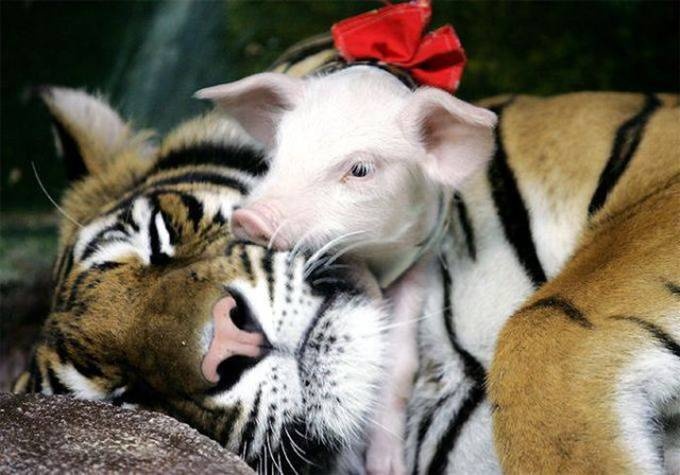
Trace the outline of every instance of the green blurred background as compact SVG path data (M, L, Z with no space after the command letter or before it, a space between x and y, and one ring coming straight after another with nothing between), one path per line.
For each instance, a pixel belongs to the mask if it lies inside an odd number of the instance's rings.
M5 210L46 210L50 204L39 191L29 162L34 161L47 189L57 197L64 184L60 163L54 159L48 121L39 103L31 100L31 87L42 84L58 84L104 92L122 112L140 126L166 130L185 116L198 111L204 106L191 98L191 92L202 86L230 80L265 69L284 49L301 38L327 30L333 22L380 5L376 1L342 2L178 1L156 2L2 2L2 205ZM546 94L583 89L678 91L679 59L679 2L624 1L576 2L451 2L435 0L433 26L453 22L471 59L459 95L468 100L505 92Z
M57 84L103 92L120 111L140 127L164 130L207 106L190 98L193 91L204 86L232 80L264 69L286 48L301 38L328 30L332 22L382 5L376 1L226 1L167 1L66 2L8 1L1 2L0 263L0 330L6 335L17 323L39 319L47 309L48 267L55 249L55 213L37 183L30 163L34 164L49 194L58 199L65 184L61 164L54 156L47 114L30 92L36 85ZM680 85L679 3L675 1L522 2L460 1L434 1L433 28L449 21L454 24L470 58L459 95L468 101L505 92L546 94L577 90L678 91Z

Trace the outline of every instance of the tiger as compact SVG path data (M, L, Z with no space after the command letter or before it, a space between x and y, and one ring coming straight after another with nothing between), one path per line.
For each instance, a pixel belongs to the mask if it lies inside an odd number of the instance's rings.
M448 231L440 245L418 331L419 367L412 396L407 404L406 461L410 473L664 473L680 473L680 97L676 94L581 92L547 97L508 95L481 100L477 104L493 111L499 119L495 134L495 149L486 169L454 192L447 221ZM293 45L272 67L273 71L297 77L325 74L348 66L326 34ZM409 88L417 87L407 73L370 61L372 65L392 73Z
M413 394L407 404L406 457L410 473L640 473L677 472L680 468L680 351L680 289L678 232L680 107L677 94L575 93L551 97L505 96L479 101L499 116L494 155L487 170L456 191L448 217L448 233L442 243L423 315L418 324L419 365ZM191 423L255 464L267 458L261 442L264 429L251 419L246 438L241 423L207 421L198 409L145 383L144 391L123 385L125 397L103 395L114 402L159 409ZM121 196L139 184L152 167L118 163L127 184L115 186L101 175L69 193L63 207L76 222L88 221L110 202L106 195ZM299 76L313 74L338 57L326 37L317 37L290 50L271 69ZM31 371L19 379L16 390L51 390L50 377L60 391L70 390L43 359L36 358ZM75 283L76 276L65 273L78 228L67 217L62 224L61 263L57 265L57 282ZM184 136L212 136L211 122L198 122L180 139L166 139L166 149L183 149ZM138 148L132 155L149 153L143 137L125 141ZM375 344L384 353L384 343L367 331L363 351ZM80 292L66 301L81 309L88 300ZM377 360L353 360L360 369L381 367ZM247 440L259 434L260 455L248 448ZM102 149L102 144L89 139L79 146L85 150ZM247 408L262 407L261 399L249 392ZM262 161L263 153L243 157L250 167ZM361 418L368 417L375 400L368 398ZM366 383L366 379L341 378L349 385ZM113 285L120 289L135 285L128 279ZM111 343L98 334L93 346ZM173 364L183 364L182 355L174 354ZM333 398L323 398L320 406L333 405ZM288 445L289 456L303 442ZM239 242L250 251L261 247ZM285 471L290 467L281 462L275 468ZM157 345L146 344L151 350L163 352ZM227 435L214 433L218 424ZM75 148L65 140L62 149ZM89 393L76 388L80 397Z
M61 204L58 255L54 268L53 300L27 371L17 378L13 393L69 394L74 397L163 412L191 425L240 456L258 472L303 473L313 467L323 471L359 443L366 423L377 401L384 370L386 318L378 285L367 270L329 262L324 256L292 251L283 253L235 239L228 228L231 213L267 167L260 147L233 121L211 111L182 123L157 142L149 132L135 130L104 99L73 88L49 87L39 92L50 114L70 183ZM248 356L236 353L217 362L217 381L209 381L201 367L221 328L215 317L229 319L245 336L262 334L261 354ZM233 305L226 314L215 315L215 308L227 297Z

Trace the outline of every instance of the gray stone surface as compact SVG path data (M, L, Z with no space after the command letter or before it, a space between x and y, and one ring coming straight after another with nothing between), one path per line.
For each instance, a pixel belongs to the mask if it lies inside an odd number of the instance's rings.
M118 408L107 404L78 400L66 396L14 395L0 392L0 473L208 473L236 475L250 475L254 473L246 464L213 441L188 426L162 414Z

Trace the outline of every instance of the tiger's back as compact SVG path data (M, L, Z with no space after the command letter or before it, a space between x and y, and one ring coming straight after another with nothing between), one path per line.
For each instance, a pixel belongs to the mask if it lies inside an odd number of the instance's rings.
M679 156L680 138L677 133L680 120L677 95L583 92L544 98L521 96L498 102L493 100L481 102L501 114L496 156L489 172L500 176L503 172L515 174L519 195L529 213L538 258L547 276L554 275L566 258L564 252L572 251L585 227L628 206L680 172ZM509 171L503 169L504 161Z
M523 96L496 98L482 102L500 115L495 154L488 169L460 189L453 204L452 235L444 247L444 265L425 314L444 316L425 320L421 328L421 370L410 409L410 461L421 472L445 468L455 473L476 465L481 472L498 470L492 454L497 448L505 471L522 473L541 473L559 470L558 465L579 471L631 469L638 462L621 438L626 433L615 408L617 388L632 362L618 357L617 351L636 357L639 347L620 344L646 338L649 345L678 345L680 325L680 302L671 290L679 282L680 245L677 216L680 209L680 110L677 96L610 93L577 93L545 98ZM654 325L652 333L611 317L632 315L642 319L638 326ZM680 395L677 377L664 382L667 393ZM662 457L637 468L664 466ZM678 358L671 352L664 364L678 366ZM496 445L492 444L491 421L496 420ZM484 394L488 379L494 410ZM597 330L582 335L578 331L592 324ZM647 438L663 444L663 435ZM670 416L655 412L655 416L666 421ZM581 316L590 320L580 327ZM621 443L612 449L612 438ZM646 390L641 382L635 390Z

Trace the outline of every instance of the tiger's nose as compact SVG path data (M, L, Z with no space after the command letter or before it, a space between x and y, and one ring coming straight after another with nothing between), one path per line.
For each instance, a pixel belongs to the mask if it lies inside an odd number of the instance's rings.
M246 361L252 362L265 354L268 343L259 326L245 309L240 312L236 301L230 294L219 299L212 308L212 316L214 331L208 350L203 359L201 366L203 376L212 383L217 383L221 380L217 369L224 363L239 363L227 365L231 368L229 377L237 379L246 368L252 365L242 364ZM240 374L234 374L237 370Z

